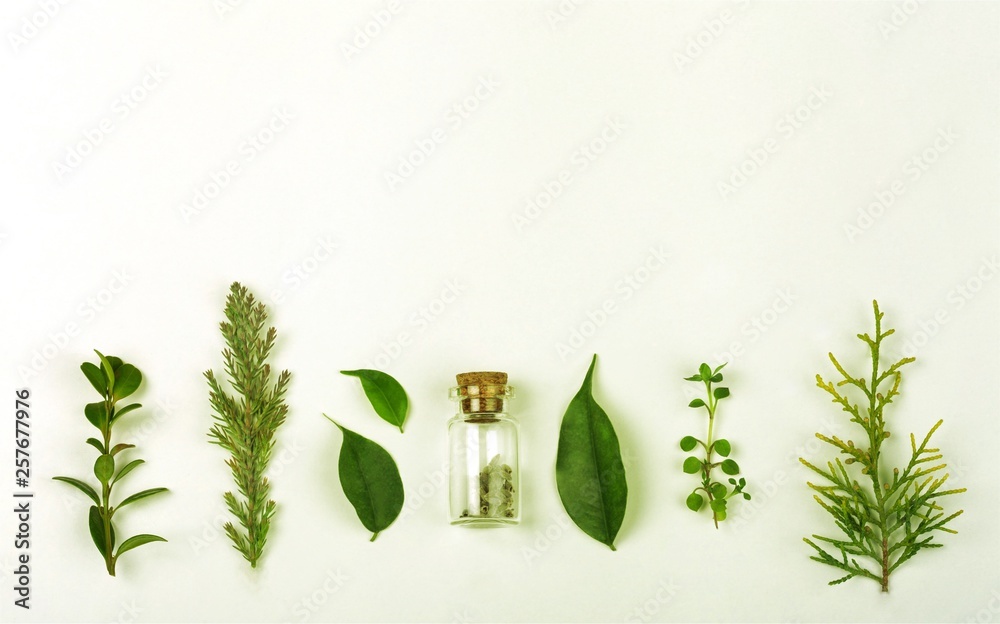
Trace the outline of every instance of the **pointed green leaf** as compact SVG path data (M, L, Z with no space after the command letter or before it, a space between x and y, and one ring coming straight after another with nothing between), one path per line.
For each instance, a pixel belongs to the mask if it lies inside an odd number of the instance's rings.
M130 364L122 364L115 372L115 382L113 392L115 400L120 400L134 393L138 388L142 381L142 376L140 371L134 366Z
M711 383L718 383L722 381L723 380L723 376L720 372L715 374L714 373L710 379Z
M713 450L723 457L728 457L731 451L731 446L728 440L723 439L719 439L713 443Z
M153 542L166 542L167 540L159 536L148 534L140 534L127 539L121 544L115 557L115 558L120 557L123 553L145 544Z
M102 396L107 395L107 382L101 368L90 362L85 362L81 364L81 369L84 374L98 393Z
M698 442L698 440L692 436L685 436L680 442L680 447L682 451L689 452L695 448Z
M106 484L113 477L115 465L113 455L105 453L98 457L94 466L94 474L102 484Z
M728 363L729 362L725 362L716 367L713 371L713 373L719 373Z
M710 381L713 373L707 363L702 363L699 368L699 372L700 376L703 381Z
M103 556L107 557L107 549L104 531L103 519L97 506L91 506L89 513L89 527L92 538L98 550Z
M705 406L705 402L701 399L694 399L689 403L689 407L694 408L704 407Z
M106 358L111 365L113 370L116 371L120 368L123 363L121 359L115 356L106 356Z
M108 416L105 402L89 403L84 408L86 418L90 423L103 432L108 423Z
M131 448L135 448L135 445L122 443L114 446L111 450L110 454L113 456L124 450Z
M135 459L127 464L119 470L118 474L112 479L112 485L122 478L130 472L136 467L145 461L141 459Z
M685 459L683 466L683 472L690 474L694 474L700 472L702 469L703 462L697 458L692 456Z
M365 528L373 532L372 540L396 519L402 508L404 500L404 490L397 466L389 453L378 444L334 422L344 435L339 458L339 475L342 488Z
M54 480L61 481L72 485L84 493L96 504L100 503L99 497L95 490L91 486L86 483L76 479L68 477L60 477L53 477Z
M735 475L739 473L740 469L738 463L731 459L727 459L722 462L721 467L724 473L728 475Z
M684 380L697 382L702 380L700 374L699 374L694 375L689 377L685 377Z
M591 537L615 550L614 541L621 526L626 509L628 488L618 438L609 417L593 397L592 386L597 356L595 355L580 389L568 406L562 420L559 437L556 464L557 487L563 506L575 524Z
M378 370L360 369L359 370L341 371L342 374L359 378L363 389L368 399L375 411L382 419L404 431L402 426L407 414L408 400L403 387L391 376Z
M699 511L702 506L704 502L704 498L700 494L696 492L692 492L686 499L686 504L688 508L695 512Z
M729 388L725 387L719 387L714 389L713 394L716 399L722 399L730 396Z
M135 403L126 406L120 409L116 410L112 417L112 423L116 422L122 417L130 412L142 407L140 403Z
M102 454L106 453L106 450L102 442L94 438L88 438L86 443L92 446L98 450Z
M95 353L99 356L102 366L108 391L113 391L115 382L115 374L113 366L107 358L99 351L95 349Z
M134 502L159 493L168 491L169 489L162 487L161 487L144 490L129 496L117 505L116 509L120 509L125 506Z

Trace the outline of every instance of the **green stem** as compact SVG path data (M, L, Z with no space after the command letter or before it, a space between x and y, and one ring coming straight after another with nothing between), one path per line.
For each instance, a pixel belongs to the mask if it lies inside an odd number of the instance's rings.
M113 547L111 535L112 527L111 520L112 512L110 504L111 485L110 480L102 485L102 499L104 512L102 517L106 550L105 557L106 567L110 576L115 576L115 560L113 556ZM105 401L106 411L108 415L108 424L103 432L104 436L105 451L110 454L111 450L111 419L113 415L113 411L114 404L111 397L106 397Z
M714 443L713 438L714 420L716 404L711 388L711 382L706 380L707 399L706 408L709 414L709 422L706 445L706 461L704 467L704 479L703 484L708 496L710 507L714 497L711 488L711 478L710 476L713 465ZM716 529L719 529L717 513L712 509L712 517Z

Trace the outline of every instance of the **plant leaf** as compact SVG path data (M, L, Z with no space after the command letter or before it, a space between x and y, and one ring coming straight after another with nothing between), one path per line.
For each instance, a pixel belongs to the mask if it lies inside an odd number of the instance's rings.
M727 492L727 488L723 484L715 482L711 487L712 494L715 499L725 499Z
M145 461L141 459L135 459L124 466L120 469L118 473L113 479L111 483L113 484L122 478L130 472L136 467Z
M109 392L114 391L115 378L115 374L113 366L109 360L99 351L95 349L95 353L99 356L103 369L107 387Z
M407 414L408 400L405 391L398 381L388 374L377 370L359 369L360 370L341 371L342 374L359 378L363 389L368 399L375 411L382 419L404 431L402 426Z
M142 376L140 371L134 366L130 364L122 364L115 372L115 381L113 391L113 395L116 401L126 397L134 393L138 388L142 381Z
M707 363L702 363L699 368L699 373L702 381L710 381L713 374L711 369Z
M103 518L97 506L91 506L89 513L89 527L92 538L98 550L103 556L107 557L107 549L104 532Z
M159 487L157 488L153 488L141 491L129 496L117 505L116 509L120 509L125 506L134 502L159 493L168 491L168 489L163 487Z
M72 485L84 493L96 504L101 504L97 493L90 485L74 478L58 476L53 478L54 480L61 481Z
M115 411L111 421L113 423L118 421L122 417L128 413L134 410L141 408L141 404L137 403L133 403Z
M718 383L722 381L724 376L720 373L714 373L710 379L711 383Z
M106 484L112 477L114 473L115 463L113 456L110 454L105 453L98 457L94 466L94 474L102 484Z
M689 377L685 377L684 380L697 382L702 380L700 374L699 374L694 375Z
M404 503L404 490L397 466L389 453L378 444L340 425L331 419L344 435L339 458L339 475L342 488L365 528L373 532L372 541L398 517Z
M740 470L738 464L733 459L727 459L722 462L721 467L724 473L728 475L734 475L738 474Z
M90 362L85 362L81 364L81 369L84 374L98 393L103 397L107 394L107 382L101 368Z
M694 408L704 407L705 406L705 402L701 399L694 399L689 403L689 407Z
M121 544L115 557L115 558L120 557L123 553L148 543L155 542L166 542L167 540L159 536L148 534L139 534L127 539Z
M135 445L122 443L116 445L111 449L110 454L113 456L124 450L131 448L135 448Z
M692 436L685 436L680 442L680 447L682 451L689 452L695 448L698 442L697 439Z
M94 438L88 438L86 443L92 446L98 450L102 454L106 453L106 449L101 441Z
M108 418L106 404L102 402L87 404L84 409L86 418L90 423L103 432L108 423Z
M729 388L725 387L718 387L713 390L713 394L716 399L722 399L730 396Z
M568 514L577 526L593 538L615 550L614 541L621 526L626 509L628 488L617 435L607 414L593 398L592 385L597 356L595 355L580 389L567 408L561 424L556 461L556 480L561 501Z
M686 499L686 504L688 508L695 512L699 511L702 506L704 502L704 498L700 494L696 492L692 492Z
M731 452L731 446L727 439L718 439L713 444L713 449L718 452L720 456L724 457L728 457Z
M683 464L683 471L688 474L694 474L700 472L703 464L702 461L695 457L691 456L691 457L686 458Z

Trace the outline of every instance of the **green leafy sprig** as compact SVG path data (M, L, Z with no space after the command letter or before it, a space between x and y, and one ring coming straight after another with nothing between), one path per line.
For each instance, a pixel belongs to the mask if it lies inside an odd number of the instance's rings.
M845 575L831 581L831 585L842 583L856 576L869 578L879 583L883 592L887 592L891 573L921 550L943 546L933 541L935 532L957 533L945 525L961 514L962 510L946 515L938 500L944 497L964 492L966 488L942 489L948 477L940 450L929 446L930 438L943 421L935 423L919 445L910 433L911 456L904 469L894 468L888 473L882 461L882 445L891 435L885 424L884 409L900 394L901 368L916 358L905 357L885 369L880 370L880 351L883 340L894 333L893 328L882 332L882 318L877 301L873 301L876 335L857 334L869 349L872 363L870 377L850 375L831 352L829 358L843 379L833 384L816 375L817 383L865 433L861 443L816 433L818 438L834 447L847 458L827 462L825 470L801 458L802 463L823 478L824 484L807 483L815 492L814 498L833 518L842 535L837 537L814 535L803 540L817 552L810 558L838 569ZM860 404L853 401L840 387L851 387L863 399ZM848 466L860 463L861 481L853 477Z
M731 444L727 439L714 439L715 429L715 419L720 401L730 396L729 387L712 387L723 380L723 364L712 370L707 363L702 363L697 373L684 380L703 383L706 391L706 399L694 399L688 406L692 408L705 408L708 415L707 437L705 441L693 436L685 436L680 442L680 448L686 452L691 452L700 444L706 453L703 459L693 456L686 458L683 464L683 472L690 474L699 474L702 483L693 490L686 500L687 507L696 512L700 511L707 499L715 527L727 517L728 501L734 497L739 496L748 501L752 497L745 491L746 483L744 478L735 478L740 472L740 468L736 461L730 458ZM728 477L729 486L713 479L712 472L718 466ZM715 462L715 453L724 459Z
M211 369L205 373L210 389L210 402L213 409L215 422L209 433L210 441L228 450L232 456L226 462L230 468L240 496L228 491L223 497L229 510L238 520L242 530L229 521L224 528L235 547L255 569L261 556L277 505L270 497L270 484L265 475L271 456L277 429L285 420L288 409L283 400L290 378L289 371L282 371L275 383L271 384L271 370L266 361L275 343L276 331L273 326L262 336L267 317L264 304L257 302L252 294L237 282L233 282L226 302L225 315L228 320L219 324L227 346L222 352L226 373L237 396L231 396L224 391Z
M95 350L99 358L99 363L84 362L80 368L94 388L101 396L103 400L85 405L84 413L88 421L101 432L101 438L89 438L86 442L100 453L94 465L94 474L99 483L99 491L84 481L69 477L60 476L53 479L72 485L88 496L94 503L89 509L88 524L93 541L104 559L108 574L115 577L116 563L122 554L149 542L165 542L165 538L150 534L139 534L124 540L115 552L116 539L113 518L125 506L167 490L161 487L144 490L123 498L116 506L111 503L114 485L144 461L138 458L121 464L121 454L136 447L132 444L120 443L112 445L113 426L125 415L140 408L140 404L134 403L119 408L118 402L135 393L143 381L141 373L136 367L113 356L106 356Z

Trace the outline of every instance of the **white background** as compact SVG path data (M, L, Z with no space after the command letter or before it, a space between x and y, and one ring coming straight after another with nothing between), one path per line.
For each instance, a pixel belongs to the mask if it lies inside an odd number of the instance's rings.
M405 2L381 27L374 19L385 3L248 2L222 14L208 2L73 2L44 17L41 0L7 0L0 9L3 145L0 151L3 388L29 387L33 394L32 610L12 608L13 516L0 519L3 621L795 621L1000 620L995 452L998 432L998 6L988 3L581 3L505 3ZM813 380L834 372L825 355L832 349L848 367L865 367L865 347L853 335L870 329L875 296L898 333L890 351L917 354L889 416L891 459L903 462L907 436L945 418L938 436L965 510L943 549L924 552L895 572L888 597L867 579L827 588L837 571L812 562L801 537L833 526L810 495L796 457L831 458L812 438L816 430L856 435ZM260 571L252 573L217 528L224 520L221 493L232 486L223 451L206 443L211 420L202 370L220 368L222 303L231 281L240 280L269 303L280 336L273 363L293 372L288 423L281 429L272 477L279 510ZM523 423L523 526L489 533L449 527L441 482L452 375L477 368L507 370L520 395L513 408ZM133 361L147 376L128 438L147 462L127 485L172 489L123 515L119 533L157 532L170 539L122 558L117 579L108 578L86 530L84 497L49 477L87 474L94 458L82 409L93 393L77 367L95 348ZM568 524L553 481L559 418L598 352L595 392L621 439L631 492L615 553ZM694 480L681 472L680 437L705 433L685 377L703 360L717 363L735 345L739 354L726 372L734 396L720 410L720 434L730 439L756 498L717 530L682 504ZM341 491L335 471L340 436L321 411L384 445L397 458L407 491L407 512L372 544ZM404 436L373 415L356 381L339 369L381 367L403 382L412 404ZM444 138L399 184L386 181L423 141ZM240 146L270 124L276 109L292 117L260 151ZM209 185L230 160L241 169L222 189ZM215 196L198 214L184 214L199 190ZM548 192L559 195L526 218L526 202ZM0 436L4 456L12 455L11 412ZM11 461L3 460L4 492L14 488ZM653 248L667 260L644 269ZM609 299L613 313L587 321ZM460 294L440 299L451 282Z

